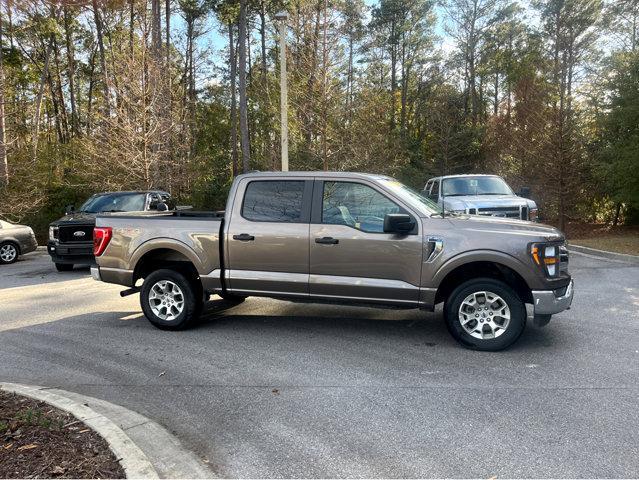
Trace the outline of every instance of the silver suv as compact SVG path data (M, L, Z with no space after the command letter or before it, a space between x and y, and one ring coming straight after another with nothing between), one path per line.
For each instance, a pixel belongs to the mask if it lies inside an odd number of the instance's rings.
M500 176L476 174L472 175L453 175L431 178L426 184L422 193L445 210L455 213L460 213L509 218L534 221L538 221L538 208L535 202L522 196L528 194L523 192L519 195L515 194L508 184Z

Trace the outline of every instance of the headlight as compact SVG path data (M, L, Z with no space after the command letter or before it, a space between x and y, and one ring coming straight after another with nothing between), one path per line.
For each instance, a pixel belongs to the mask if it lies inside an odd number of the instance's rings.
M532 221L537 221L538 219L538 208L531 208L529 212L529 220Z
M536 244L531 245L531 255L535 263L539 266L544 269L544 272L547 276L552 277L558 276L559 272L560 254L560 249L558 245Z
M59 229L57 226L50 226L49 229L49 239L53 241L58 239L58 235Z

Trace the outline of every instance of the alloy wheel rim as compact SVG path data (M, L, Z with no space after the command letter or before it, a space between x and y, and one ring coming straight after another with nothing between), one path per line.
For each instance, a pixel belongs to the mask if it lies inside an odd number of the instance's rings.
M183 312L185 304L184 294L177 284L169 280L162 280L157 282L151 287L149 295L149 305L153 313L159 318L165 321L174 321Z
M511 317L510 308L504 299L493 292L487 291L477 291L467 296L462 302L459 309L458 316L459 321L463 329L474 338L483 340L496 338L502 335L507 329L509 325Z
M0 248L0 258L4 261L9 262L14 260L17 254L17 250L14 246L9 244L10 245L5 245Z

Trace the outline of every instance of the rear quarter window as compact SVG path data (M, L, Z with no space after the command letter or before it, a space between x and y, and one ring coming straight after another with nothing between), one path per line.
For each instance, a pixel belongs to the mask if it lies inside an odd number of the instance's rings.
M275 181L261 180L248 183L245 193L242 208L242 215L245 219L253 221L293 223L301 223L302 213L302 205L305 181Z

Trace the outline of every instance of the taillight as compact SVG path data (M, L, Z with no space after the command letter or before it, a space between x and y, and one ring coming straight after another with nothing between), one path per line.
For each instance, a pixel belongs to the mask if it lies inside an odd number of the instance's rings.
M94 247L93 252L95 257L102 255L109 243L112 237L112 227L95 227L93 233L93 239Z

